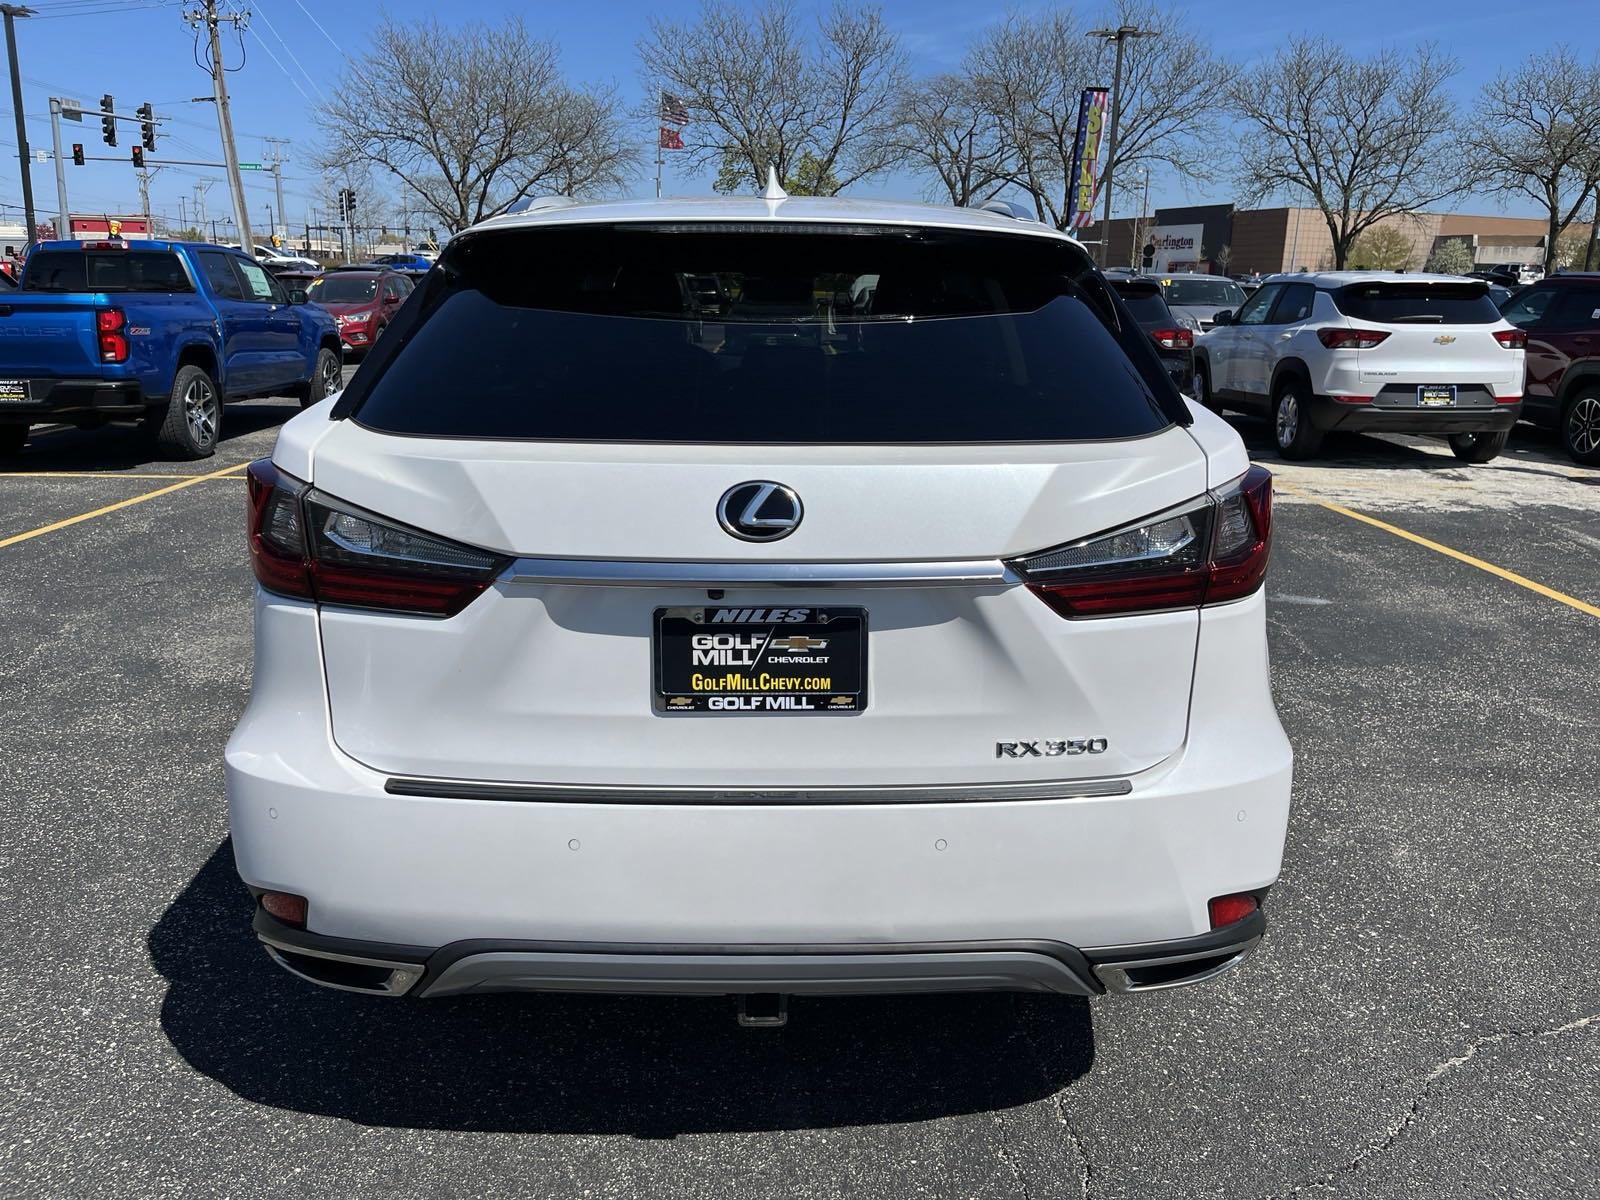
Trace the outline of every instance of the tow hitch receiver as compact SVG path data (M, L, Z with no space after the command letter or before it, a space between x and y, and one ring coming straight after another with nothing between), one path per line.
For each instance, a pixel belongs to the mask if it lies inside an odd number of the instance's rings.
M787 1024L787 995L779 993L754 993L737 995L737 1022L741 1028L781 1028Z

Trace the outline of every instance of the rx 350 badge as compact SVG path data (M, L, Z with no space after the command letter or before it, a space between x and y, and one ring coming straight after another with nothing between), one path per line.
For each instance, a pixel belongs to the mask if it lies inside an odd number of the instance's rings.
M995 758L1007 758L1054 757L1104 753L1108 746L1108 739L1101 737L1058 740L1046 739L1026 741L999 741L995 743Z

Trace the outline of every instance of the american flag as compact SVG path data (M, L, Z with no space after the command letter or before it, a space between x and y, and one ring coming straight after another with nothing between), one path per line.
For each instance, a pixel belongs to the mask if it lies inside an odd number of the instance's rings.
M680 133L677 129L670 126L663 125L659 127L659 147L664 150L684 150L684 144Z
M662 91L660 98L660 120L665 123L680 125L686 125L691 120L686 103L679 97Z

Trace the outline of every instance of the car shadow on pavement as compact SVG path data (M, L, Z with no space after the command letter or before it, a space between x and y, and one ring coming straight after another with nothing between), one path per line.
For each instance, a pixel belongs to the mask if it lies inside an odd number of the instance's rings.
M1009 1108L1053 1095L1089 1070L1095 1053L1087 1001L1034 995L796 999L784 1030L740 1030L729 998L508 995L426 1001L372 997L326 990L296 979L269 962L250 931L251 900L235 874L230 843L225 840L148 935L152 962L169 983L160 1021L168 1040L191 1066L251 1102L380 1126L469 1131L619 1134L658 1139L684 1133L824 1128L915 1121Z
M1295 468L1318 469L1360 468L1435 471L1470 471L1478 469L1450 454L1443 439L1414 435L1414 441L1367 434L1335 432L1328 434L1316 457L1294 462ZM1554 433L1526 424L1515 426L1506 450L1490 465L1497 470L1555 478L1581 484L1600 484L1600 478L1567 457ZM1273 439L1272 427L1264 417L1230 411L1224 417L1242 437L1252 460L1267 463L1284 461ZM1441 452L1431 453L1420 444L1430 442Z
M149 436L131 425L111 425L85 430L59 425L40 425L33 428L28 442L21 454L4 460L4 471L15 473L124 470L164 462ZM301 410L293 401L273 399L232 403L225 407L218 452L225 452L229 442L283 424ZM227 464L211 459L181 464L199 473Z

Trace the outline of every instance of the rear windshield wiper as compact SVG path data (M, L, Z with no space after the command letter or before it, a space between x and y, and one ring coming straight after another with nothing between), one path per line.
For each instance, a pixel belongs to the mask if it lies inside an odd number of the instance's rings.
M1415 314L1411 315L1388 318L1389 323L1444 323L1444 317L1440 314Z

